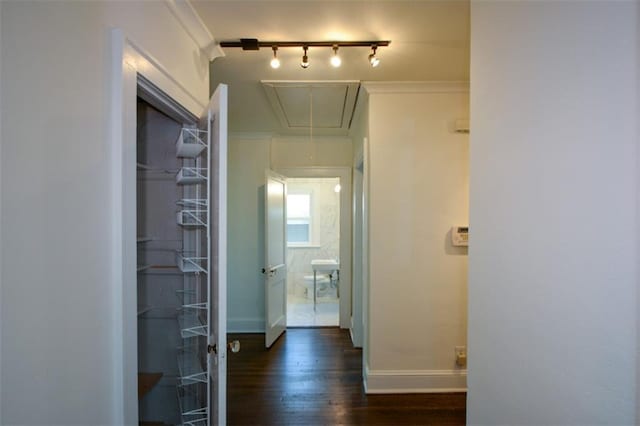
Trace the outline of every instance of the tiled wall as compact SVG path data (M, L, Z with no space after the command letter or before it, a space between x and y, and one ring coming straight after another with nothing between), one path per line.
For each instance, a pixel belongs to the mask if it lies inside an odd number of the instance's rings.
M314 221L313 230L315 237L311 247L288 247L287 254L288 278L288 293L302 296L305 294L304 275L313 275L310 262L315 259L334 259L339 260L340 224L340 210L339 193L335 192L336 185L340 182L338 178L288 178L287 183L287 189L288 193L304 191L312 191L312 217ZM308 292L310 298L313 292Z

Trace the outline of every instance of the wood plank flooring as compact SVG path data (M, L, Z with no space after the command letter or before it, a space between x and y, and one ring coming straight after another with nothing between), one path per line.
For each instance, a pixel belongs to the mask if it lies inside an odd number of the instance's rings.
M466 394L431 394L365 395L361 380L362 362L362 350L353 348L347 331L336 328L312 328L306 329L290 329L268 350L264 348L264 334L241 334L229 335L229 340L239 339L242 347L239 353L228 353L228 425L361 425L465 425Z

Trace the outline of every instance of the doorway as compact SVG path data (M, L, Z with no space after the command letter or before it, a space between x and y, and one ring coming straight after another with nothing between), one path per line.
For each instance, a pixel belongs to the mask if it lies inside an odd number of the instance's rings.
M340 270L340 194L341 190L340 179L336 177L319 177L315 178L287 178L287 254L286 259L288 275L287 280L287 327L339 326Z
M306 315L307 318L313 318L316 323L303 323L295 321L295 312L287 312L287 327L307 327L338 326L343 329L351 329L353 324L352 313L352 227L351 223L352 205L352 169L348 167L296 167L292 168L278 168L276 171L287 178L287 193L292 195L308 193L309 189L320 188L316 190L316 207L319 207L318 218L322 221L322 206L325 210L334 209L324 220L335 222L334 240L330 244L328 235L321 235L313 244L313 234L311 247L292 247L291 243L287 245L287 265L290 271L287 275L287 299L293 300L294 304L287 303L288 307L313 311L313 267L311 262L315 260L316 278L316 310L320 315ZM336 308L338 312L338 320L329 322L327 313ZM295 224L295 211L288 234L296 231ZM310 232L323 233L321 222L316 222L316 229ZM296 301L305 303L306 307L295 306ZM303 227L298 227L297 232L305 232ZM310 204L314 203L312 195Z

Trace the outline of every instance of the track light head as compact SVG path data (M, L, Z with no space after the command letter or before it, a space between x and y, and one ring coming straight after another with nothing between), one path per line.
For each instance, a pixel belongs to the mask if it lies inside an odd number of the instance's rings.
M340 67L341 63L341 59L338 55L338 45L333 45L333 48L334 54L331 58L330 62L333 67Z
M377 59L376 53L377 49L377 45L373 45L372 48L372 52L368 57L369 62L372 67L377 67L380 65L380 61L378 57Z
M273 51L273 58L270 63L270 66L275 69L279 68L280 66L280 61L277 57L277 53L278 47L276 46L274 46L272 47Z
M304 69L308 68L310 64L308 59L307 52L308 48L307 46L303 46L303 55L302 60L300 64L303 69Z

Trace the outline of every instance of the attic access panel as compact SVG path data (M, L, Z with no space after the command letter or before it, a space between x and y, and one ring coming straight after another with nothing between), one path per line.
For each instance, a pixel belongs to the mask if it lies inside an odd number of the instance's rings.
M348 81L261 81L274 112L281 124L283 133L294 134L308 134L311 124L315 135L347 135L355 108L360 82L350 80ZM313 113L311 121L311 110Z

